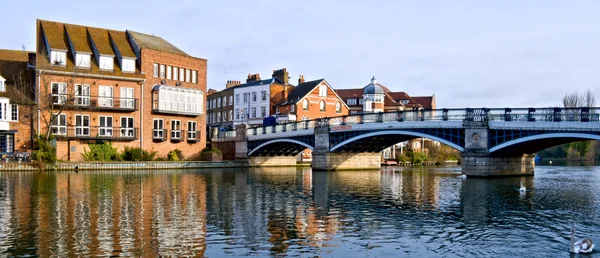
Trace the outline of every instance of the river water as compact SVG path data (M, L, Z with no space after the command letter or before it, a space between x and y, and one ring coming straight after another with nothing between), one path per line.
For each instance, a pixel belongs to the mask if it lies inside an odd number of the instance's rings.
M560 167L542 166L536 168L535 177L488 179L462 178L459 168L412 168L390 167L377 171L313 172L307 168L188 170L159 172L71 173L0 173L0 256L139 256L153 257L160 256L234 257L247 256L358 257L568 257L569 233L572 224L576 226L578 237L588 237L600 242L600 167ZM516 190L522 181L529 190L524 194Z

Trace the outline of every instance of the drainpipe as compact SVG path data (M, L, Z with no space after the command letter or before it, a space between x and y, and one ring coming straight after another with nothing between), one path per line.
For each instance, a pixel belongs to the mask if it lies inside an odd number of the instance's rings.
M140 132L139 130L140 138L140 148L143 149L144 149L144 135L143 131L144 119L144 91L145 93L144 89L145 79L142 81L141 88L140 101L141 101L139 109L140 115Z
M40 103L41 103L39 98L40 86L40 79L42 71L39 71L38 75L37 76L37 88L34 93L34 99L36 100L38 108L37 109L37 134L40 134L41 129L40 112Z

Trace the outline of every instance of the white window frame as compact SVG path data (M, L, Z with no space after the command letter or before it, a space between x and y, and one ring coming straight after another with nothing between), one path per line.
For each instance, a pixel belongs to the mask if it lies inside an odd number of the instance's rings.
M179 81L184 81L185 79L185 69L183 68L179 68Z
M257 92L252 92L252 102L256 102L257 100Z
M160 118L154 118L153 121L153 138L156 139L164 139L164 119Z
M327 87L328 89L327 85L320 85L319 88L319 96L322 97L327 97Z
M197 138L197 122L195 121L188 121L187 129L188 129L187 135L187 139L190 140L196 140Z
M84 114L75 114L75 136L89 136L90 134L90 115ZM87 126L86 123L86 119L84 118L87 118Z
M266 101L267 100L266 96L266 94L267 96L266 91L261 91L261 101Z
M98 89L98 106L103 107L113 107L114 103L113 96L114 98L114 93L113 88L112 86L108 86L100 85Z
M337 113L341 113L341 104L340 102L336 102L335 108L336 112Z
M123 137L135 137L135 121L134 117L122 116L120 118L120 136ZM124 118L126 122L124 125L123 120ZM128 123L131 122L131 124ZM131 125L131 127L128 126Z
M159 64L155 63L153 65L153 75L156 79L158 77L159 67L158 69L158 65Z
M99 68L102 70L114 70L114 57L104 56L101 55L99 58Z
M126 58L122 58L122 71L127 72L135 72L135 68L136 64L135 63L135 59Z
M112 116L105 116L101 115L99 116L98 117L98 136L103 137L112 137L114 132L113 131L113 125L114 121ZM104 125L102 125L102 122L104 122Z
M76 84L75 87L75 104L79 106L89 106L90 104L90 85L86 84Z
M165 67L167 67L163 64L160 64L159 67L159 77L161 78L165 78Z
M252 118L256 118L256 107L251 107L252 117Z
M120 96L120 107L123 108L128 108L132 109L135 108L135 100L134 95L135 97L135 92L134 88L124 87L120 90L121 95Z
M6 91L5 82L1 80L0 81L0 92L4 92Z
M237 109L235 111L235 118L236 120L240 120L240 111L241 110Z
M221 98L217 97L216 101L217 103L217 108L221 107Z
M266 117L266 108L265 106L261 106L261 117L264 117L262 118Z
M18 117L19 119L18 112L18 105L16 104L11 104L11 121L13 121L17 122L19 120Z
M90 68L91 59L91 55L89 54L76 53L76 67L81 68Z
M229 104L227 105L232 106L233 104L233 95L230 95L229 98Z
M67 100L67 95L66 97L67 89L67 85L66 83L58 82L52 82L51 84L52 100L53 104L65 104ZM55 87L56 85L56 89L55 91Z
M295 104L291 104L290 106L292 106L290 108L290 112L295 112Z
M67 59L66 55L66 51L52 50L51 49L50 57L50 61L51 65L58 66L66 66L66 59Z
M191 71L190 69L186 69L186 73L185 82L191 82Z
M236 96L235 98L236 100L235 99L236 103L240 103L240 94L236 94L235 96Z
M181 120L171 120L171 139L181 139Z
M192 78L191 82L193 83L197 83L197 72L198 71L194 70L192 72Z
M173 67L173 75L172 79L174 80L178 80L178 75L179 77L178 70L180 68L176 67Z
M304 99L303 98L302 103L303 110L309 110L309 103L308 99Z
M166 75L166 79L171 80L172 78L172 66L167 66Z
M347 102L348 105L355 105L357 104L357 100L353 98L352 99L348 99Z
M229 110L229 121L233 121L233 110Z
M53 114L53 116L57 116L53 119L51 126L51 133L54 135L66 135L67 133L67 129L66 114Z
M320 100L319 104L320 110L320 112L326 112L326 102L324 100Z

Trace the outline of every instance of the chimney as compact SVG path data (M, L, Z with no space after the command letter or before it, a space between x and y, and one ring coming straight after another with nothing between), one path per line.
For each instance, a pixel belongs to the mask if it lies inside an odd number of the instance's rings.
M272 78L276 78L281 81L284 85L288 85L289 83L289 75L286 68L281 68L283 69L273 70Z
M226 87L227 88L228 88L239 85L242 83L239 81L231 80L227 80Z
M256 74L249 74L246 81L247 83L259 81L261 80L260 76L257 72Z
M300 75L298 81L298 85L304 83L305 81L304 76L302 75Z

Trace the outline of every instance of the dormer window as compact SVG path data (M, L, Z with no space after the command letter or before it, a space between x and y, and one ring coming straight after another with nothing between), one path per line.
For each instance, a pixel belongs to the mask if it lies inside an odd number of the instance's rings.
M125 72L135 72L135 60L133 59L127 59L123 58L122 61L122 70Z
M107 70L113 70L114 64L114 57L102 56L101 55L99 61L100 65L100 69Z
M89 68L90 66L90 54L81 54L77 53L76 56L76 66L79 68Z
M55 65L66 66L66 51L60 51L52 50L50 54L50 59L51 65Z
M5 80L2 79L2 77L0 77L0 92L6 92Z

